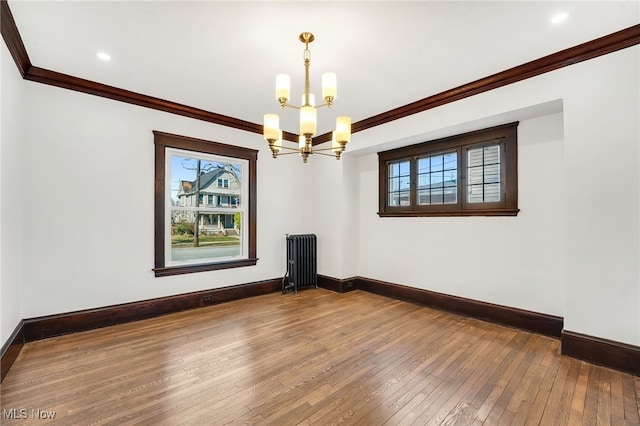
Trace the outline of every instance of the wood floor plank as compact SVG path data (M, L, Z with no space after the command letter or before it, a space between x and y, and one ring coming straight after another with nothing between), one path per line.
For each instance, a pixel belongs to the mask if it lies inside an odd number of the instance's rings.
M621 372L611 370L611 415L610 424L625 424L624 413L624 407L623 390Z
M598 400L596 414L596 425L606 425L610 424L611 414L610 410L611 406L611 391L610 387L611 379L611 373L609 369L603 368L600 372L600 379L598 385Z
M541 421L541 424L553 424L554 420L559 409L561 409L560 405L561 403L562 390L567 379L571 359L565 358L561 360L559 368L556 374L555 379L549 393L547 401Z
M525 367L526 370L520 382L512 380L512 389L509 390L511 396L505 409L499 419L498 425L510 425L515 424L515 417L521 412L526 412L525 408L520 409L526 402L526 395L531 392L532 383L536 382L540 379L541 365L547 352L542 346L549 342L540 336L533 336L531 343L532 346L530 350L531 356L533 356Z
M486 422L488 417L493 410L508 384L524 358L528 354L528 350L525 349L527 341L532 337L529 335L522 335L518 349L514 351L514 356L511 362L508 364L497 382L493 383L490 393L482 404L478 409L477 417L480 422Z
M595 425L597 417L598 391L600 379L600 375L602 368L594 365L590 365L590 370L585 399L583 410L582 424L587 425Z
M490 330L485 330L475 334L474 339L461 342L450 339L449 343L453 343L457 348L452 357L445 358L432 356L430 359L426 359L419 368L420 376L415 376L415 378L425 377L428 373L433 384L440 383L447 381L451 381L455 378L444 374L444 366L463 365L463 369L472 369L478 364L477 355L473 355L478 351L472 347L479 342L479 346L484 346L488 345L488 335L494 332ZM385 414L389 419L376 417L389 424L393 424L403 417L405 412L409 412L414 413L417 408L415 402L406 408L398 410L418 393L407 394L406 388L403 384L404 380L397 382L386 395L386 398L380 400L378 405L387 408L381 412ZM424 397L428 397L436 389L435 385L425 388L423 379L423 385L416 383L412 388L417 392L419 391ZM367 415L360 420L359 424L367 424ZM461 357L465 350L460 350L465 347L469 357ZM381 413L376 405L371 408L376 408L375 413ZM427 403L421 402L420 407L426 407ZM454 367L449 371L456 371L459 367Z
M2 425L43 425L31 410L55 411L54 425L222 425L226 424L329 425L491 425L500 424L523 425L640 424L640 378L559 355L559 344L557 340L360 291L338 294L318 288L293 294L270 294L126 324L26 343L1 386ZM28 419L12 419L10 412L28 408Z
M588 363L581 361L575 388L571 402L568 424L580 424L582 421L583 411L585 404L586 393L590 367Z
M640 424L640 377L634 376L631 378L636 386L632 386L630 378L628 375L623 375L623 389L624 395L625 415L625 419L629 422L636 424ZM633 407L633 396L635 396L636 403L634 411ZM625 386L626 382L630 385Z

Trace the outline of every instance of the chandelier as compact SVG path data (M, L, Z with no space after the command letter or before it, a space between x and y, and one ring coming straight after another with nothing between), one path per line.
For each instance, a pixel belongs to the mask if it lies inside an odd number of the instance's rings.
M322 78L322 97L326 103L316 106L314 96L310 91L309 73L310 61L309 45L314 39L314 35L308 32L303 32L298 39L306 45L303 54L305 73L305 83L301 106L289 104L290 96L290 77L285 74L276 74L276 96L281 108L289 107L300 110L300 134L298 142L298 148L290 148L282 144L282 131L279 127L279 116L275 114L264 114L264 120L263 135L269 146L274 158L276 158L282 149L288 149L296 152L284 153L280 155L299 153L305 163L310 155L317 153L322 155L333 156L339 160L341 154L345 149L346 144L350 141L351 131L351 118L344 116L336 117L336 130L332 132L332 144L331 148L313 150L312 137L317 133L317 108L325 106L330 108L337 96L336 74L331 72L323 73ZM318 151L333 151L333 154L328 154Z

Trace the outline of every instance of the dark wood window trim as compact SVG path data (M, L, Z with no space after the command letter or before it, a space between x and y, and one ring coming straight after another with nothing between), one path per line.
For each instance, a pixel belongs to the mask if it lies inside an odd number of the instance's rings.
M517 130L518 122L512 123L395 149L378 153L379 161L379 207L378 216L383 217L424 216L515 216L519 212L517 201ZM418 176L416 164L419 158L441 154L448 152L457 152L458 187L456 204L426 205L419 205L416 199ZM466 165L467 150L500 141L501 168L500 166L501 197L499 202L489 203L468 203L465 194L467 186ZM389 182L389 163L405 160L410 162L410 199L408 206L388 206Z
M155 236L154 240L155 252L155 265L153 269L156 277L241 267L255 265L257 261L256 242L257 197L256 186L257 164L257 150L240 147L204 140L155 131L153 131L155 147ZM166 148L174 148L241 159L248 161L249 173L248 191L249 195L248 206L248 258L214 263L206 263L183 266L165 266L165 170Z

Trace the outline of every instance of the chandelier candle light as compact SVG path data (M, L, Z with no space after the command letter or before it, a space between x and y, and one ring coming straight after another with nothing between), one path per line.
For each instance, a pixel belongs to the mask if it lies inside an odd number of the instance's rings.
M306 163L309 155L316 153L323 155L335 156L338 161L351 137L351 118L344 116L336 117L336 129L332 134L332 144L331 148L313 150L312 137L316 135L317 129L317 108L325 106L330 108L337 96L336 74L331 72L323 73L322 78L322 97L326 103L316 107L314 95L310 93L309 73L310 61L309 45L314 39L314 35L308 32L303 32L298 39L306 45L303 55L305 70L305 82L304 93L302 97L302 106L289 105L290 95L290 77L285 74L277 74L276 79L276 96L281 108L289 107L300 110L300 132L298 148L292 148L282 145L282 131L279 127L279 117L275 114L264 114L263 131L264 138L268 143L275 159L283 148L298 152ZM333 155L323 153L318 151L333 151Z

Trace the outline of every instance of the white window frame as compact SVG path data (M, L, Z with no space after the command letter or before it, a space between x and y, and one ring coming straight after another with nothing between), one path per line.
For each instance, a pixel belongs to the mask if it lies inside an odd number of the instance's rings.
M167 267L171 267L207 263L219 263L233 260L248 259L248 222L248 214L243 204L231 210L217 207L208 207L204 200L200 207L193 206L181 207L172 205L171 198L171 160L173 156L197 159L209 162L226 163L240 166L241 185L240 199L248 200L248 179L244 179L248 174L248 160L241 159L197 152L167 147L165 153L165 175L165 263ZM241 213L241 230L246 231L241 233L241 249L239 256L230 256L210 258L195 259L180 261L171 260L171 217L172 211L201 212L215 214L230 214Z

